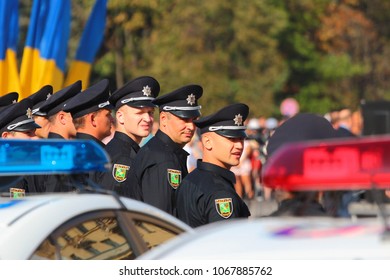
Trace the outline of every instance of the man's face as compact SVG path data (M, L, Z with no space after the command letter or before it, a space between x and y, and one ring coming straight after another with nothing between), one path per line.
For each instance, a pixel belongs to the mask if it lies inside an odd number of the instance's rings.
M205 156L204 161L206 161L227 169L228 169L239 164L240 160L244 147L244 138L229 138L225 137L213 132L207 132L202 138L202 142L204 146L205 152L204 151Z
M66 135L70 138L68 139L72 139L76 137L76 133L77 133L75 126L74 126L72 117L70 113L62 112L61 112L63 115L65 123L65 125Z
M111 132L111 127L113 124L113 118L111 114L111 110L106 109L102 109L97 112L97 113L94 119L96 126L98 130L98 139L101 140L105 138L106 137L110 136Z
M48 119L46 117L42 116L33 116L35 123L42 127L37 129L36 129L35 133L38 138L47 138L49 133L50 128L50 124Z
M152 107L137 108L124 105L118 109L117 114L116 112L117 126L118 130L128 135L135 141L138 143L151 132L154 120L154 108Z
M35 139L37 138L35 132L35 130L31 130L27 131L22 131L24 132L16 131L6 131L1 134L2 138L13 139Z
M196 127L193 121L198 118L191 118L183 119L185 118L180 118L168 112L160 112L160 129L165 133L176 143L184 147L188 143L189 143L194 135Z

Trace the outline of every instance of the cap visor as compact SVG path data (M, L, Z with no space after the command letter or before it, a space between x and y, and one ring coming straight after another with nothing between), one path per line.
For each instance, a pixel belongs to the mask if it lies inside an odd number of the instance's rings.
M199 110L188 110L184 111L167 111L177 116L178 117L185 119L190 118L196 118L200 116L201 115Z
M29 122L31 123L24 124L17 127L12 130L15 131L19 131L21 132L33 130L40 128L42 127L40 126L34 122Z
M134 102L123 104L126 105L127 105L131 107L141 108L146 107L150 107L154 108L158 106L154 104L150 101L136 101L138 102Z
M247 135L244 130L217 130L219 131L214 131L218 134L225 137L230 138L246 138L247 136Z

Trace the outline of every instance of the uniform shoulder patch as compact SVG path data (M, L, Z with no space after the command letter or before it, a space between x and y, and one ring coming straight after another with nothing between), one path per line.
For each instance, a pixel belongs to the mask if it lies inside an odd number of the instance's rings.
M113 166L112 173L114 179L118 182L123 182L127 179L128 173L129 169L130 171L130 166L118 164L114 164Z
M167 171L168 181L172 188L177 189L181 182L182 176L182 174L180 170L171 169L167 169Z
M226 219L230 217L232 215L233 211L233 207L232 198L224 198L220 199L215 199L215 203L216 209L219 215L224 218Z

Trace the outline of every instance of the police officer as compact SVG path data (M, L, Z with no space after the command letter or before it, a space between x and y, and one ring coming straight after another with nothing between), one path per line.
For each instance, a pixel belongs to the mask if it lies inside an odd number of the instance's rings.
M72 98L77 94L81 92L82 84L80 80L79 80L55 93L42 104L39 109L40 112L45 115L50 125L48 136L51 139L55 138L62 139L72 139L76 137L76 131L71 114L63 111L64 105Z
M33 104L31 100L27 98L20 101L20 102L10 105L6 109L1 110L0 115L0 132L1 138L18 139L31 139L35 137L35 130L41 127L35 123L32 117L32 108ZM26 192L37 192L41 191L41 187L38 183L35 176L25 176L14 188L22 189Z
M10 105L11 105L17 102L19 97L19 94L16 92L10 92L0 97L0 111L4 109Z
M35 137L35 130L40 127L34 120L32 117L32 108L33 104L30 99L24 99L19 102L8 106L0 112L0 132L1 138L31 139L31 138Z
M112 94L109 99L110 103L115 106L116 111L115 132L113 139L106 145L106 150L110 156L112 164L111 172L103 173L98 180L98 183L105 188L112 190L123 196L131 196L128 192L130 188L128 174L137 153L140 149L139 144L144 137L148 136L152 128L154 120L154 111L156 106L151 102L159 95L160 87L158 81L151 77L147 76L141 76L129 82Z
M50 85L46 85L41 88L41 89L29 96L27 98L31 100L33 103L32 115L34 120L41 128L38 128L35 132L36 136L43 139L47 138L49 133L50 125L45 113L41 112L40 110L40 106L52 95L53 91L53 87Z
M213 222L235 218L246 218L250 215L250 211L244 201L239 197L234 188L235 180L235 174L229 170L230 168L239 164L244 148L244 140L246 136L244 123L250 110L246 104L238 103L223 108L214 114L194 121L195 125L200 129L203 155L202 160L198 160L196 169L188 175L182 182L177 194L177 208L178 218L193 227L196 227Z
M86 139L94 141L103 147L105 146L102 140L111 134L111 128L113 121L111 114L112 107L108 101L110 93L109 90L109 83L107 79L104 79L86 89L82 92L76 95L63 105L63 111L71 113L76 130L76 139Z
M182 180L188 173L186 162L188 154L183 148L193 138L195 131L195 126L193 121L199 117L201 106L198 105L198 101L204 91L200 85L187 85L165 95L156 98L153 103L159 106L159 129L154 137L147 142L140 150L135 159L134 167L131 173L132 178L131 187L131 191L136 191L132 196L163 210L175 216L175 192Z

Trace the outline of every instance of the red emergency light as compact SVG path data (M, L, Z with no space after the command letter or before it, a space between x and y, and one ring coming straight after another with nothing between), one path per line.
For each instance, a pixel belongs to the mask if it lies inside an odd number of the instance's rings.
M263 168L262 174L263 184L268 187L277 188L293 191L336 190L349 190L379 188L381 189L390 188L390 136L376 136L372 137L350 138L316 141L298 142L284 145L269 159Z

